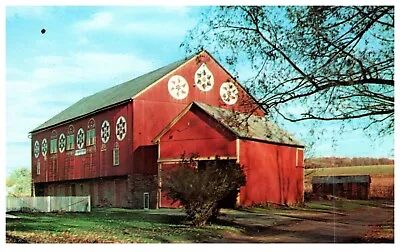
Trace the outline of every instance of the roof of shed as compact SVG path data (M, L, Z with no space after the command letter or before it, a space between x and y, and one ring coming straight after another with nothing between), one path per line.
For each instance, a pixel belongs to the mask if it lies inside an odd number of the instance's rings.
M338 176L313 176L312 179L312 184L332 184L351 183L370 183L371 181L370 176L368 175L353 175L349 176L342 175Z
M195 105L224 126L234 134L240 138L246 138L268 142L304 147L305 145L273 122L269 121L264 117L260 117L217 107L198 102L193 102L188 106L165 128L158 135L153 141L157 141L188 111Z
M85 97L69 107L34 129L29 133L32 133L52 126L102 110L129 101L134 96L155 82L195 56L197 54L194 54L183 59L177 61L131 80L96 93L87 97Z

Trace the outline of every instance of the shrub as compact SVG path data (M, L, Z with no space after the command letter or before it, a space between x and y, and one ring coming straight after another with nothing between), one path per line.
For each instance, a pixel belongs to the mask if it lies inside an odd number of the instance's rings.
M245 185L245 177L243 167L233 161L222 160L217 156L215 160L203 162L199 162L194 159L197 157L192 155L189 159L182 158L177 168L167 172L163 184L167 197L173 200L173 202L179 202L184 208L191 223L196 226L201 226L211 219L217 216L221 207L222 201L230 194L237 191L239 187Z

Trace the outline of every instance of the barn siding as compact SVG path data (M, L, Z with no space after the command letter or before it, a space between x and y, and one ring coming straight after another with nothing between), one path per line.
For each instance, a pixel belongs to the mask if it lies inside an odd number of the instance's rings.
M257 203L295 204L303 202L303 167L296 167L296 148L287 146L281 146L267 143L245 140L240 140L240 163L244 165L246 173L246 186L242 187L240 191L240 204L245 206Z
M36 168L37 160L34 156L32 150L32 171L34 182L46 182L61 181L75 179L83 179L110 176L128 175L132 170L132 160L131 156L132 150L132 122L132 104L130 103L81 119L46 131L33 134L32 139L32 146L37 139L40 143L45 137L48 142L48 147L50 147L50 141L52 130L56 130L58 136L62 133L67 134L69 125L74 125L75 149L72 151L65 151L62 153L50 154L50 148L44 158L40 152L39 158L41 169L40 175L36 175ZM127 121L127 133L125 137L122 141L117 140L115 133L115 125L117 118L122 115ZM74 152L78 149L76 143L76 135L79 128L83 128L85 132L85 144L83 149L86 149L87 153L76 157ZM95 146L86 146L87 132L87 124L91 118L94 118L96 126ZM111 135L107 144L103 144L100 137L101 125L104 120L108 120L111 128ZM113 166L112 154L113 148L117 143L120 150L120 164L117 166Z
M162 136L160 140L160 157L163 159L180 159L185 150L187 158L192 153L197 154L201 157L211 158L217 155L222 156L236 157L236 138L233 134L207 115L201 110L197 108L189 111L173 126L169 129L167 133Z
M174 202L167 197L166 195L166 191L163 186L163 179L166 174L170 171L175 169L179 167L179 164L177 163L174 164L170 163L163 163L165 164L161 164L160 169L161 178L160 179L161 185L161 189L159 192L159 196L157 197L161 197L160 202L160 207L167 208L176 208L180 206L179 202Z
M334 184L320 183L313 183L312 188L313 194L317 196L321 196L332 195L349 199L358 199L365 200L369 198L370 183L364 183L348 182L346 183L338 183Z
M240 86L238 86L239 96L238 102L233 105L227 105L221 100L219 92L221 84L229 80L234 82L228 73L211 58L207 54L189 62L165 77L165 78L141 94L134 98L133 103L133 112L135 120L133 122L134 136L134 173L157 174L157 163L151 162L144 158L146 152L152 150L139 150L144 146L151 145L154 138L159 133L188 105L193 101L197 101L214 106L243 112L250 111L254 111L254 114L262 116L265 113L260 109L255 109L258 105L254 102ZM214 76L214 85L212 90L208 92L201 91L194 83L194 76L196 71L204 61ZM189 85L189 92L187 97L181 100L174 99L168 92L168 79L174 75L180 75L184 77Z

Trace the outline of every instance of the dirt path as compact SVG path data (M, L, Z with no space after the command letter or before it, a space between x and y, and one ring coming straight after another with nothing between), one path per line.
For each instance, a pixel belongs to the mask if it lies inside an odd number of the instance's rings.
M224 238L209 242L229 243L233 242L248 243L341 243L368 242L380 242L393 243L393 232L394 208L390 207L370 207L365 209L346 213L328 213L300 211L284 211L271 214L251 214L247 213L243 214L227 214L222 218L222 222L233 223L244 231L240 233L228 232L224 234ZM388 230L384 231L385 226Z

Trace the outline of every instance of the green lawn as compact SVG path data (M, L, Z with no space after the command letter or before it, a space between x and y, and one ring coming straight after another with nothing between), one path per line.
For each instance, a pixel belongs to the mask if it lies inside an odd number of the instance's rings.
M112 208L94 208L91 213L12 213L20 219L6 219L7 242L52 243L98 243L102 242L115 243L194 243L220 239L227 232L240 234L244 229L236 225L218 222L204 227L194 227L186 224L184 211L177 209L139 210ZM238 210L223 210L230 215L238 212L242 215L248 213L264 214L270 216L282 213L288 213L301 214L307 212L346 212L359 210L379 205L381 201L362 201L354 200L350 201L342 200L340 201L329 201L307 202L305 207L278 209L280 208L245 208ZM370 174L394 174L394 165L388 166L375 166L328 168L315 169L311 176L319 175Z
M308 174L311 176L316 176L339 175L366 175L389 174L394 174L394 166L392 165L376 165L372 166L362 166L344 167L326 168L306 169L305 172L306 176Z
M226 230L234 231L237 229L227 226L210 225L202 228L196 228L185 224L185 216L181 210L177 209L170 209L152 210L148 211L112 208L95 209L90 213L13 213L21 219L11 220L7 220L6 226L7 234L29 242L49 243L53 242L60 243L95 243L99 242L144 243L196 242L218 237Z
M52 243L168 243L189 243L204 242L212 240L217 241L221 239L226 232L239 234L244 232L245 227L233 223L220 221L203 227L194 227L187 224L185 220L185 214L180 209L161 209L148 211L127 209L109 208L94 208L91 213L12 213L20 219L7 219L6 224L7 242ZM270 208L250 207L234 210L223 209L223 213L232 217L238 215L253 218L258 215L271 217L284 214L294 214L300 216L313 212L342 213L364 209L380 205L382 201L341 200L339 201L329 201L307 202L304 207L286 208ZM271 219L272 223L279 224L279 220Z

